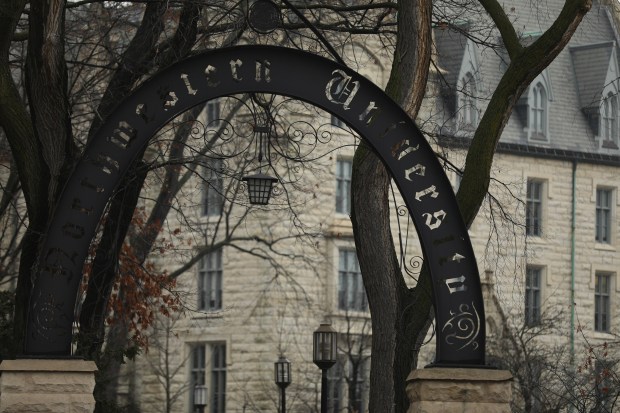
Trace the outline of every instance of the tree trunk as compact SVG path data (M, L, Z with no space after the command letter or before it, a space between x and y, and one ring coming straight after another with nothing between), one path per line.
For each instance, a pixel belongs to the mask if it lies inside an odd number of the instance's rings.
M417 318L412 318L413 323L403 318L409 311L415 295L408 290L399 267L391 232L388 195L390 175L375 154L363 143L356 152L353 164L352 183L352 221L358 257L371 312L372 330L372 346L369 412L404 413L408 407L405 386L406 379L414 363L414 343L426 334L429 325L430 295L420 294L416 307L419 312ZM426 87L431 51L431 0L399 3L397 44L391 74L385 91L414 119L420 107Z

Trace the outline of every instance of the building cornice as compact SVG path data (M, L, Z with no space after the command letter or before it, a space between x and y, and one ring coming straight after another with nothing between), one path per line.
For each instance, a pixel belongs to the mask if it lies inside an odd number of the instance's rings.
M561 161L575 161L599 165L606 165L620 167L620 155L615 155L591 152L574 151L558 148L544 147L522 144L503 142L499 141L496 152L500 153L526 157L549 159ZM440 135L438 139L438 144L443 147L455 147L465 149L469 147L471 138L444 135Z

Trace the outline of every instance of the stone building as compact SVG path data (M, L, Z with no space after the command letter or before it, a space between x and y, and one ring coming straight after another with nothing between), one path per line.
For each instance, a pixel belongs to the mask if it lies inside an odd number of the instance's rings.
M180 268L179 287L186 295L186 312L162 319L152 333L150 351L129 365L122 398L139 406L142 411L193 412L192 387L205 383L209 390L209 413L277 411L279 393L273 379L273 363L283 354L293 363L293 382L286 392L289 411L317 411L320 391L319 371L311 362L311 335L325 318L339 331L340 361L329 373L331 411L364 411L367 400L371 328L348 216L351 161L357 140L339 120L319 111L295 107L295 119L322 126L315 129L332 134L312 167L305 167L289 188L279 184L271 208L253 208L249 214L233 201L227 173L206 175L188 188L188 202L182 219L191 224L192 246L223 241L221 226L243 221L235 242L213 251L190 266L176 262L182 252L153 258L156 264L173 272ZM490 192L485 205L470 230L487 299L487 330L491 362L515 368L514 347L504 347L516 336L531 338L532 353L561 361L572 376L556 383L560 393L583 386L581 366L588 363L588 348L612 341L620 330L617 271L620 266L620 222L618 218L620 170L619 82L618 35L611 9L596 2L567 47L526 89L508 123L497 149ZM508 61L502 48L474 43L482 23L467 15L453 29L439 23L435 29L436 67L419 124L445 159L447 172L456 189L468 142ZM560 11L561 1L541 2L515 1L508 16L517 22L524 43L535 41ZM524 399L514 403L535 408L546 403L567 407L539 390L550 383L544 370L553 364L537 357L520 363L543 366L515 385ZM395 238L402 240L402 261L412 284L420 252L411 223L399 213L400 200L395 196L393 218ZM385 50L364 50L365 59L358 69L382 86L391 67ZM224 99L206 104L205 125L215 125L231 103ZM594 389L601 410L618 394L600 390L600 379ZM611 349L609 355L590 364L595 376L616 358ZM431 328L423 365L432 361L434 348ZM277 246L251 243L257 238L279 240ZM212 165L211 170L231 171L232 165ZM499 42L496 32L493 38L482 39L487 45ZM182 218L169 216L171 229Z

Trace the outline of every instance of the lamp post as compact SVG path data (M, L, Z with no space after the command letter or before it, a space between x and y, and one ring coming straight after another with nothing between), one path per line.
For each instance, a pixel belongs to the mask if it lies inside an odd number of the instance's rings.
M331 324L325 323L321 323L319 327L313 334L313 361L322 371L321 402L321 413L327 413L328 386L327 381L327 370L333 366L336 362L337 344L337 335L336 331L332 329Z
M275 383L280 387L281 391L281 413L286 413L285 389L291 382L291 365L290 361L283 356L280 356L278 360L274 363L275 373Z
M196 385L193 390L193 396L194 406L198 413L204 413L205 408L207 404L208 394L206 385Z

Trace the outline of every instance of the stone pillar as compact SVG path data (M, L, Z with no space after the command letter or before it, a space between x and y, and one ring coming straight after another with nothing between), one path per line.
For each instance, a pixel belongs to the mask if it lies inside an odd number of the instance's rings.
M95 382L94 374L96 367L94 362L75 359L19 359L15 360L4 360L0 365L0 413L26 412L73 413L92 413L95 405L93 393Z
M407 381L407 392L410 402L409 413L510 413L511 388L512 376L509 371L490 369L462 368L451 368L436 367L411 371Z

